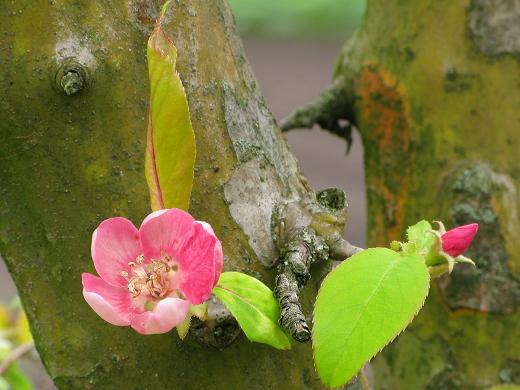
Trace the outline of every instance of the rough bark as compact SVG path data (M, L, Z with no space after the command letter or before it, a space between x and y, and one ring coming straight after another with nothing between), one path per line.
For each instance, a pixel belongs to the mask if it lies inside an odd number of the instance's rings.
M520 63L519 6L515 0L463 0L441 1L413 0L369 0L363 26L354 38L345 45L338 60L333 84L320 100L298 111L285 122L285 129L313 123L337 123L347 120L357 125L364 142L368 204L368 234L370 246L383 245L403 237L405 227L421 218L443 220L450 226L473 222L480 223L479 235L469 254L477 262L477 267L461 266L449 277L445 276L434 285L426 305L411 327L374 362L376 388L400 389L480 389L501 383L520 383L520 244L519 237L520 143L520 96L518 92Z
M0 90L0 134L0 250L15 281L30 321L36 346L50 375L59 388L112 388L267 389L322 388L314 371L310 346L296 344L291 351L280 352L263 345L251 344L242 336L230 346L220 349L199 344L192 335L182 343L174 333L144 337L127 328L110 326L95 315L82 298L81 272L94 271L90 256L90 235L101 220L116 215L128 216L137 225L150 210L144 173L144 159L148 89L145 52L146 42L162 1L119 0L115 1L20 1L4 3L0 19ZM175 0L165 22L166 29L178 48L178 69L187 92L197 143L195 182L190 211L197 218L212 223L225 249L225 269L247 272L274 286L274 263L278 255L271 229L271 214L278 204L309 196L306 184L259 92L236 31L230 10L223 0ZM301 297L306 313L320 279L316 277ZM212 335L217 339L235 330L221 329Z

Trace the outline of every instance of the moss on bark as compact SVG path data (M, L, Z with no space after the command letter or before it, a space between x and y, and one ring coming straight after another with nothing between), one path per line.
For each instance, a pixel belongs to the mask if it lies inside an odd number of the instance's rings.
M81 273L94 271L90 256L90 235L101 220L116 215L126 216L138 224L149 211L144 166L148 90L145 52L146 42L162 1L61 1L35 2L26 0L6 3L0 17L0 89L0 134L0 250L15 281L30 320L37 348L50 374L60 389L118 388L265 389L321 388L313 367L310 346L296 345L292 351L280 352L263 345L252 345L243 337L222 351L198 344L192 336L182 343L174 333L144 337L127 328L110 326L95 315L82 298ZM236 31L230 11L224 1L175 1L164 23L179 51L178 68L187 92L198 149L191 212L199 219L210 221L224 244L225 268L252 273L272 286L275 271L266 269L264 260L276 257L266 213L279 200L291 200L306 192L296 165L259 92ZM255 161L239 177L271 179L271 198L252 197L245 200L225 196L225 188L246 165L237 147L241 144L252 152L248 161ZM56 73L71 74L63 65L72 61L80 69L71 80L64 80L67 92ZM261 222L255 231L244 230L248 218ZM250 243L257 237L266 243L267 253ZM242 201L239 212L232 214L229 204ZM78 89L79 73L88 78ZM309 287L306 303L316 290Z
M520 252L518 212L520 208L520 161L517 154L520 147L520 124L519 63L516 53L497 55L489 51L489 34L474 36L475 20L484 19L493 24L493 32L504 39L499 23L505 30L516 7L495 7L495 11L507 17L490 20L479 7L479 1L426 1L370 0L362 29L353 40L345 45L336 66L336 81L344 79L344 94L353 97L353 117L349 118L357 123L364 142L367 180L369 245L384 245L403 234L406 226L422 218L443 220L451 226L476 220L481 226L473 252L479 268L475 270L463 265L451 275L451 279L444 278L434 287L426 305L411 328L374 361L376 388L454 388L481 389L497 384L515 382L518 378L504 374L515 371L511 364L520 360L520 297L517 292L519 287ZM520 39L508 35L507 47L515 47Z
M478 221L480 230L471 253L478 265L477 270L462 265L449 277L445 276L435 285L425 306L411 327L374 360L376 388L481 389L502 383L519 383L518 366L520 359L520 262L519 219L520 161L517 155L520 147L519 59L520 37L515 33L520 9L514 1L457 0L453 1L402 0L369 0L363 25L354 38L345 44L338 59L332 84L317 101L297 111L285 121L284 130L316 123L322 126L348 120L359 128L364 143L368 206L368 246L384 245L403 236L406 227L420 219L443 220L450 226ZM331 90L341 98L330 100Z

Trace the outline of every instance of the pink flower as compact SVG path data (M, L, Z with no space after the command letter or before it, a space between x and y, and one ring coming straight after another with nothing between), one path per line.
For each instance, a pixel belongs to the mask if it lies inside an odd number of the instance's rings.
M130 326L141 334L156 334L168 332L184 320L190 308L190 304L197 305L208 299L221 273L223 261L222 246L208 223L194 220L190 214L178 209L164 209L152 213L145 218L138 231L129 220L119 217L104 220L93 233L91 251L95 267L100 277L86 273L82 274L83 294L86 301L99 316L111 324L121 326Z
M475 236L477 232L478 228L478 224L476 223L466 225L457 227L446 232L441 236L442 244L442 250L449 255L453 257L456 257L460 255L469 247Z

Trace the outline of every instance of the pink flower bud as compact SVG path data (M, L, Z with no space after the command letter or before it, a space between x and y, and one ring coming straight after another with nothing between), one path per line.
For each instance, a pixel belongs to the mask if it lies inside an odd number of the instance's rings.
M469 247L475 236L477 232L478 228L478 224L476 223L466 225L457 227L448 231L441 236L442 244L442 250L446 253L453 257L456 257L460 255Z

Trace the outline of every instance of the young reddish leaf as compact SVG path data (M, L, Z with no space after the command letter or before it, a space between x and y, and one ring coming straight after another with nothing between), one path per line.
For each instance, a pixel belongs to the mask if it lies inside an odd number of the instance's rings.
M147 180L150 192L152 210L175 208L188 209L193 182L196 150L195 138L191 123L187 98L181 81L176 69L177 49L162 28L162 21L168 2L164 6L160 17L148 42L147 52L150 86L150 101L145 168Z

